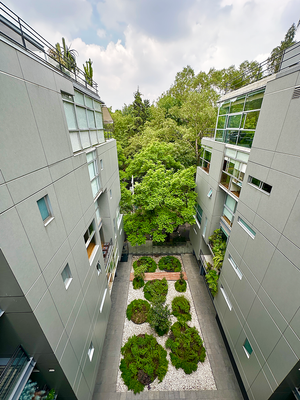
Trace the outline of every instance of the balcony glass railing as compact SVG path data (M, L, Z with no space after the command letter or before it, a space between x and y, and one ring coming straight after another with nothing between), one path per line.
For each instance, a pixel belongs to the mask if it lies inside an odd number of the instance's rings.
M4 400L8 399L12 391L14 390L15 386L19 379L22 373L27 366L30 361L30 359L22 347L23 346L19 346L14 353L5 366L1 373L0 378L0 399Z

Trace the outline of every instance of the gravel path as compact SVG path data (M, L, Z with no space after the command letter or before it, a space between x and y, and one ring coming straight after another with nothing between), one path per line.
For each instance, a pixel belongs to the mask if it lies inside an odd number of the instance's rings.
M188 376L181 368L177 370L172 364L169 356L170 350L167 348L167 358L169 362L168 371L162 382L159 384L157 377L151 385L151 391L172 391L195 390L216 390L215 381L211 369L208 357L207 355L204 363L199 362L197 370ZM125 317L122 341L122 346L126 343L129 337L143 333L152 334L157 340L165 349L165 343L167 339L167 335L160 338L147 322L140 325L135 324ZM192 321L188 321L188 325L197 329L202 339L203 337L195 309L188 283L187 284L187 289L185 293L180 293L175 290L175 281L168 281L168 292L166 302L171 306L172 300L177 296L183 295L189 300L191 308L190 312L192 317ZM132 282L130 282L127 305L135 299L144 299L143 288L136 290L133 289ZM128 390L121 377L121 371L118 369L118 374L116 392L127 392ZM171 316L172 325L177 321L177 317ZM162 257L153 257L156 262ZM137 260L140 257L133 257L133 261ZM180 256L176 256L182 262ZM148 391L147 385L144 390Z

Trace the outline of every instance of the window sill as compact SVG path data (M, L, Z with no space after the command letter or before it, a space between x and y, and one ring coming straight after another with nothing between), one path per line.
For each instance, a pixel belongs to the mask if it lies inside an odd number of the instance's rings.
M93 262L96 254L99 248L99 245L96 245L93 250L89 258L89 262L91 266Z
M54 217L50 217L48 218L44 221L44 225L45 227L51 223L54 219Z

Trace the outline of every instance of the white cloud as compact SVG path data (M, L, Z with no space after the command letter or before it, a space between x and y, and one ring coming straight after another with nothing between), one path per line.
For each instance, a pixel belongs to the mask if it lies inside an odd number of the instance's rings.
M60 41L62 36L79 52L79 67L89 58L93 60L94 77L99 86L99 94L104 101L115 109L133 101L133 94L138 86L146 99L153 101L173 83L176 73L182 70L186 65L190 65L197 73L201 70L207 71L212 67L219 69L233 65L237 66L246 59L264 61L272 49L280 43L288 29L300 16L300 0L188 0L184 2L180 0L146 0L142 2L131 0L109 0L98 1L97 8L102 23L95 30L95 43L97 38L116 38L104 47L93 44L86 44L83 38L85 33L80 28L89 28L91 18L95 25L95 15L91 17L92 8L87 0L62 0L52 7L55 11L68 8L71 2L75 9L70 12L72 16L57 16L47 13L50 3L46 1L44 6L39 5L30 17L24 4L19 0L9 0L11 8L30 24L47 39L52 43ZM36 5L38 0L29 0L29 4ZM93 39L89 39L89 43L93 43ZM95 5L98 0L92 0Z

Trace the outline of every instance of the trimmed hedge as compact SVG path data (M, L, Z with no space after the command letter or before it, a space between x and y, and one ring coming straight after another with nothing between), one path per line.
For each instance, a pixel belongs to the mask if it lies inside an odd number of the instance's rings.
M141 335L130 337L121 350L121 354L125 357L121 360L120 369L122 373L122 378L129 390L133 390L135 394L144 390L144 386L149 384L154 381L157 376L160 383L167 373L168 368L167 351L162 346L158 344L156 339L152 335L140 334Z
M146 256L142 256L144 257L140 257L137 261L136 260L133 264L134 271L138 265L139 266L143 265L147 266L147 270L144 272L155 272L157 268L157 264L156 263L152 258L153 257Z
M144 289L144 296L148 301L153 302L165 302L167 293L168 293L168 284L166 278L164 278L161 280L157 279L149 281L145 284Z
M148 315L150 309L150 305L146 300L138 299L134 300L128 305L126 313L128 319L137 324L141 324L147 321Z
M181 270L181 264L178 258L177 258L173 256L165 256L160 259L158 263L159 269L168 272L180 272Z
M139 289L144 286L144 279L140 277L135 277L132 282L133 284L133 288L135 289Z
M202 341L196 328L190 327L185 323L177 322L171 327L171 333L165 344L166 348L170 348L171 350L170 356L172 364L174 365L176 369L182 368L186 374L190 374L197 370L198 362L204 362L206 356L206 352Z
M177 316L178 321L186 322L191 320L190 307L190 302L183 296L178 296L173 299L172 304L172 313L176 318Z
M187 288L187 284L185 280L184 279L180 279L175 282L175 290L178 292L185 292Z

